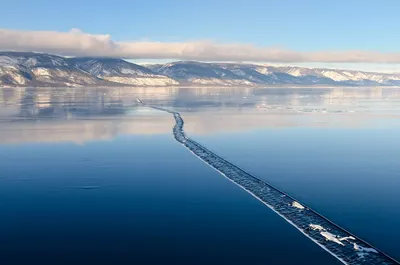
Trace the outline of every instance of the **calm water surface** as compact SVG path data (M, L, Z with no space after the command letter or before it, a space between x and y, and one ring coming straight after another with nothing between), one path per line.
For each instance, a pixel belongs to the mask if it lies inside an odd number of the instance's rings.
M222 156L287 192L399 260L400 216L399 174L400 140L400 90L394 89L173 89L123 88L115 89L0 89L0 219L0 263L5 264L81 264L311 264L340 264L336 260L270 210L197 159L175 141L172 136L173 118L164 113L138 106L135 97L155 105L169 107L181 112L189 135Z

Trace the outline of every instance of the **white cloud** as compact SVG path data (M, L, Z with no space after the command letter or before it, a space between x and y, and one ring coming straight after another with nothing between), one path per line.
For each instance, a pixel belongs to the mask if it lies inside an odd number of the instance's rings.
M31 51L53 53L68 56L86 56L117 57L129 59L169 59L215 61L243 61L289 63L308 63L312 62L331 63L400 63L400 52L394 53L386 53L375 51L327 51L305 52L295 51L273 47L259 47L249 44L222 44L209 41L171 42L138 41L126 42L116 42L112 40L110 35L98 35L88 34L76 29L66 32L44 31L27 31L0 29L0 50Z

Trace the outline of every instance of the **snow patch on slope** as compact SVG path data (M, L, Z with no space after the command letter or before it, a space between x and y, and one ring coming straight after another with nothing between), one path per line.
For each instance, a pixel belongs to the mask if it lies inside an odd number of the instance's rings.
M328 70L325 70L321 71L321 73L322 75L331 79L335 81L347 81L351 79L347 76L341 73L339 73L335 71Z
M238 86L242 85L251 86L257 85L256 84L247 80L237 79L239 80L233 80L235 79L230 80L226 79L210 78L204 79L206 78L190 78L188 81L194 84L207 85L212 85L231 86Z
M0 82L1 84L20 85L26 85L29 81L27 77L25 75L21 70L14 66L0 66Z
M104 77L104 79L113 82L117 83L133 85L140 86L161 86L176 85L180 84L178 82L170 78L161 76L157 77L147 77L149 78L143 77L127 77L115 76L111 76L109 77Z
M271 74L273 72L269 71L270 70L266 67L261 67L254 69L259 73L265 75Z

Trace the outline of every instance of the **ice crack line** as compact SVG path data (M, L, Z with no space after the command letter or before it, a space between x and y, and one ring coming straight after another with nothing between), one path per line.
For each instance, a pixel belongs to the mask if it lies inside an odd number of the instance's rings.
M171 110L154 106L150 106L137 99L138 102L146 106L154 109L172 114L175 120L175 125L173 128L173 135L175 139L200 159L236 185L243 189L283 218L311 240L343 263L352 265L355 264L385 264L390 265L399 263L381 251L373 247L368 243L335 224L326 218L284 192L276 188L262 180L250 174L209 150L200 144L186 136L184 129L184 121L179 113Z

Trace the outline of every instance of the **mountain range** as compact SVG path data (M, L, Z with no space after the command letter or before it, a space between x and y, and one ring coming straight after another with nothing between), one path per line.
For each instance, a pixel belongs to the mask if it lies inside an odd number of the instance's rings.
M333 69L294 67L281 67L249 64L227 63L209 63L189 61L181 61L164 64L142 65L135 64L118 58L107 58L79 57L69 58L48 54L28 52L0 52L0 86L6 87L21 86L71 87L94 86L221 86L258 86L281 85L294 85L349 86L400 86L400 73L394 74Z

